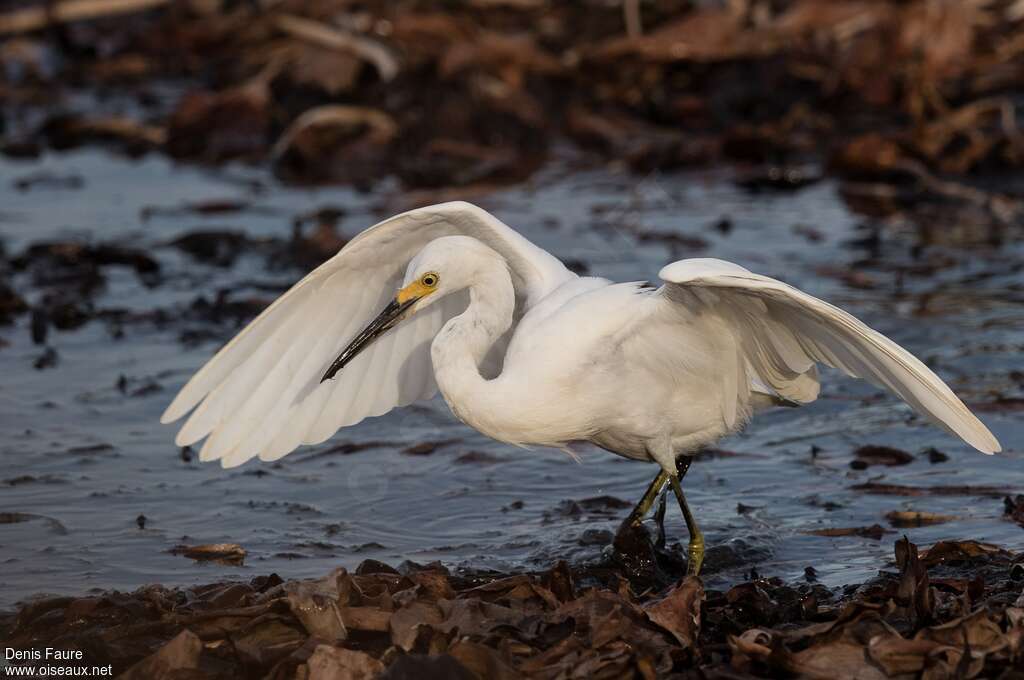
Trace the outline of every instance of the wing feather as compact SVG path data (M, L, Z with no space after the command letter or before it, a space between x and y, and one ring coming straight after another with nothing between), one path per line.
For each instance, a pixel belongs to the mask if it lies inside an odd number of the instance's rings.
M163 414L161 422L170 423L193 411L175 439L179 445L192 445L206 437L200 452L201 461L220 459L225 467L238 465L255 456L274 461L303 443L318 443L332 436L338 429L437 393L430 358L430 342L444 323L465 308L465 298L455 294L391 330L350 363L334 380L320 384L320 376L340 350L363 328L394 294L409 262L430 240L449 235L469 235L487 244L507 260L518 300L528 307L573 275L561 262L478 207L462 202L452 202L410 211L385 220L355 237L336 255L298 282L229 342L187 382Z
M1000 450L1000 443L940 378L919 360L890 339L870 328L845 311L777 280L752 273L738 265L719 260L701 258L680 261L666 266L660 273L668 288L693 293L700 299L699 291L718 293L712 308L736 325L737 337L746 338L747 359L757 373L755 377L784 397L800 401L810 401L817 396L817 379L812 373L814 362L823 363L892 391L920 413L984 453L994 453Z

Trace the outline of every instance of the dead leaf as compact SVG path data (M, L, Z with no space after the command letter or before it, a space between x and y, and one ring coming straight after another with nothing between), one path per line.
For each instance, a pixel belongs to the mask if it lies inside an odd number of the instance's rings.
M919 673L929 665L929 657L933 656L937 651L943 649L943 645L930 640L908 640L897 635L876 635L870 639L867 650L870 657L890 677L902 674Z
M496 651L486 645L462 639L451 646L447 651L451 656L478 678L485 678L489 680L516 680L522 676Z
M384 670L384 664L364 652L333 647L321 644L317 646L314 652L309 658L306 664L308 669L308 680L371 680L381 674Z
M257 666L269 666L288 656L302 645L306 639L306 635L290 625L280 616L269 614L249 621L245 627L231 635L231 644L245 663Z
M690 575L667 594L665 598L644 608L647 616L652 622L672 634L684 649L693 649L699 633L701 622L701 607L704 597L703 585L700 579Z
M739 17L726 8L708 7L687 13L681 18L670 22L645 35L610 40L590 51L587 57L604 63L632 56L653 63L667 63L685 61L712 63L726 60L768 55L777 49L769 35L756 30L744 30Z
M308 110L294 121L275 143L271 153L276 173L288 179L309 182L340 181L361 181L378 176L385 171L385 153L399 129L394 120L384 112L371 108L342 105L327 105Z
M808 680L886 680L886 674L871 663L862 644L841 640L815 645L792 656L791 671Z
M984 557L1003 562L1009 561L1011 557L1010 553L995 545L972 540L963 541L942 541L935 544L924 553L921 557L922 562L929 567L944 563L968 561L974 558Z
M931 641L963 650L965 643L973 653L990 654L1002 649L1007 643L1006 637L999 625L987 611L981 609L969 615L943 624L924 629L918 632L914 639Z
M130 153L139 154L152 149L163 147L168 139L168 131L159 126L145 124L124 116L109 116L101 117L70 115L59 115L48 119L42 130L48 141L54 148L61 149L73 148L91 142L113 142L118 144Z
M193 670L199 668L199 661L203 648L203 643L198 637L188 630L182 630L178 635L161 647L158 651L129 668L121 677L127 680L171 680L182 675L189 670Z
M895 601L900 605L908 608L912 611L914 619L919 625L932 621L935 607L935 595L930 586L927 570L925 565L919 558L917 546L905 537L895 543L895 556L897 565L900 569L900 581Z
M803 532L807 534L828 537L835 537L856 536L876 540L880 540L886 533L894 533L878 524L875 524L868 527L832 528L813 530Z
M560 560L541 577L541 582L548 590L552 592L559 601L564 603L575 598L575 585L573 579L572 572L568 564L564 560Z
M420 634L420 627L432 629L440 625L445 616L437 604L418 601L396 610L391 616L389 622L392 643L398 647L407 651L412 650Z
M209 561L229 565L242 565L247 554L247 550L236 544L205 544L196 546L180 545L176 546L169 551L171 554L180 555L199 561Z
M170 0L65 0L50 7L31 6L0 15L0 35L5 35L29 32L45 28L54 23L58 24L67 23L117 15L135 13L169 4Z
M316 582L295 582L284 585L289 607L302 624L309 634L328 642L343 641L349 636L340 609L343 604L342 600L347 600L347 592L342 593L336 584L338 578L331 578ZM337 577L347 578L347 574L342 569Z
M955 516L938 514L934 513L917 511L890 511L885 516L891 526L898 528L913 528L944 523L958 520L959 518Z
M283 14L276 17L275 24L282 31L323 48L351 53L373 65L382 81L387 82L395 78L399 71L399 64L392 52L387 46L373 39L341 30L333 26L294 15Z

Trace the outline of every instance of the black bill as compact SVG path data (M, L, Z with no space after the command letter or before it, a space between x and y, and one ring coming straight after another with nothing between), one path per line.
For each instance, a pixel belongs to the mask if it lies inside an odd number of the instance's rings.
M331 365L321 379L321 383L334 377L342 368L353 360L358 354L375 340L397 324L402 318L405 311L420 298L413 297L400 304L397 300L392 300L371 323L358 334L340 354Z

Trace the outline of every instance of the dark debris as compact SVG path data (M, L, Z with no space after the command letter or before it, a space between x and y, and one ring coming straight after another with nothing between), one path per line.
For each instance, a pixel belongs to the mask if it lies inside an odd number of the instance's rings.
M0 633L16 650L49 646L83 650L92 663L112 663L114 675L146 679L248 677L442 678L678 677L953 678L1008 677L1019 658L1024 622L1019 582L1012 579L1017 557L992 546L970 541L941 543L922 553L905 538L895 543L896 568L862 585L832 591L819 583L813 566L806 569L804 580L791 584L757 575L724 591L707 589L698 578L685 578L639 594L624 573L573 568L561 561L542 573L449 572L443 565L404 563L398 568L366 560L352 574L341 568L318 580L282 581L277 575L180 589L149 586L133 592L34 600L0 621Z

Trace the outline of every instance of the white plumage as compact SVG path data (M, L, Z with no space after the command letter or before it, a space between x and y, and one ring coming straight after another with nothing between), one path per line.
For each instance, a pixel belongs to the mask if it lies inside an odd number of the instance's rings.
M162 422L173 422L194 409L175 441L188 446L206 438L199 457L231 467L258 455L263 460L279 459L300 445L324 441L341 428L441 391L456 416L485 434L513 444L561 446L585 439L623 456L656 462L674 474L676 459L741 428L756 410L777 403L808 403L818 396L817 362L830 365L892 391L920 413L986 454L1001 450L998 441L935 374L905 350L840 309L778 281L714 258L683 260L661 269L662 287L577 277L553 257L475 205L455 202L409 211L368 229L288 291L211 359L185 386L163 414ZM320 381L339 353L332 379ZM365 327L376 323L376 331L360 336Z

